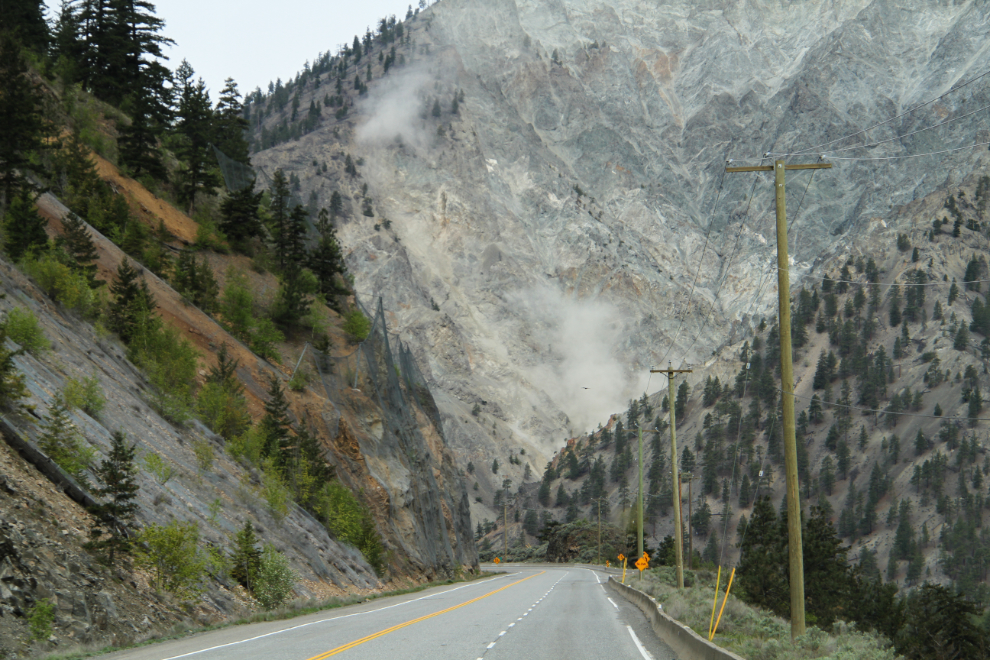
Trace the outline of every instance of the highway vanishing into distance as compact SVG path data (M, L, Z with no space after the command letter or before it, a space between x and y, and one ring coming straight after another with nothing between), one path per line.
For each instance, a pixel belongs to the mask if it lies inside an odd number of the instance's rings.
M246 660L321 660L332 657L378 660L401 658L427 658L445 660L551 659L676 660L671 650L656 638L640 610L606 589L607 574L602 570L566 565L526 565L502 565L503 574L471 582L433 588L404 596L390 597L282 621L236 626L102 656L103 660Z

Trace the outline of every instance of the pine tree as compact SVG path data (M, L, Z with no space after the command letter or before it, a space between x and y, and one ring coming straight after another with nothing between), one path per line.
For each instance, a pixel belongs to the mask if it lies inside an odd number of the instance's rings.
M214 139L214 114L206 87L202 79L193 81L194 70L184 59L176 73L179 96L176 130L181 139L176 150L184 165L178 185L180 200L186 203L191 214L196 193L202 191L210 194L221 183L213 165L215 158L210 149L210 145Z
M345 275L347 271L342 252L335 230L326 208L320 210L317 226L320 237L314 249L310 252L308 260L310 269L316 277L320 292L326 295L330 295L342 292L336 275Z
M140 317L154 309L154 300L143 279L139 279L138 272L131 266L128 258L124 257L121 261L109 289L112 301L109 306L108 325L110 330L117 333L125 343L129 342L135 332Z
M103 460L94 472L99 485L93 494L106 500L92 509L94 517L90 532L91 541L87 544L87 548L103 553L109 566L114 566L117 554L128 553L131 547L131 542L125 528L127 524L133 520L138 507L135 501L139 487L136 481L137 468L135 464L136 444L127 445L124 433L120 431L114 431L111 437L111 449L107 458Z
M257 546L259 541L256 535L251 521L247 520L242 528L236 533L234 541L234 549L231 559L231 577L243 586L250 592L254 589L255 579L261 563L261 551Z
M786 556L781 542L781 538L777 517L768 497L763 497L756 501L751 519L747 522L741 548L741 555L737 571L739 583L751 603L781 615L787 613L789 606L789 593Z
M850 573L846 557L848 548L843 546L830 520L827 512L820 507L814 506L803 527L802 545L805 580L805 596L809 614L814 615L816 624L829 629L835 619L846 610L855 586Z
M689 396L689 387L686 381L682 380L680 385L678 388L675 403L675 417L679 425L683 421Z
M4 13L2 27L16 33L26 47L40 55L45 53L49 40L48 26L44 16L45 10L45 4L39 0L7 0L2 9Z
M241 95L233 78L228 77L224 82L224 87L220 94L215 110L214 119L214 130L216 137L215 145L226 156L237 162L249 164L249 149L245 136L250 127L248 122L244 117L244 109L240 101Z
M260 429L264 438L262 452L265 457L274 456L277 465L284 465L287 459L283 450L287 447L292 426L289 416L289 407L281 381L276 375L272 374L269 380L268 395L269 399L264 406L265 414L260 423Z
M71 213L62 220L63 234L57 241L74 261L74 269L85 274L92 288L102 285L102 281L96 279L97 266L94 262L98 259L98 254L84 222L75 213Z
M259 208L264 192L255 193L253 189L253 181L242 189L230 192L226 199L222 202L220 207L221 215L219 227L235 249L243 250L250 239L262 236L263 228L259 214Z
M12 261L17 262L30 253L35 253L42 250L47 246L48 238L46 231L47 221L35 211L32 194L28 189L24 188L12 200L4 223L6 231L6 251Z
M0 123L3 128L0 132L0 185L5 200L9 204L14 197L15 188L21 185L24 173L33 169L31 156L44 148L44 139L50 131L41 111L42 98L38 86L27 77L27 68L21 56L20 45L8 31L0 34Z

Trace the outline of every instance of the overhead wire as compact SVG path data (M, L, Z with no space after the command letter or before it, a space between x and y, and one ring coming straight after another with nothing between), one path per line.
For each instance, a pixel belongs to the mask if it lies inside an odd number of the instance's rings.
M914 413L893 411L882 409L877 409L867 408L832 402L819 398L819 400L823 405L860 411L873 414L886 414L913 417L935 419L965 421L990 421L990 418L976 417L964 417ZM810 397L798 395L792 392L791 395L796 398L810 401L815 397ZM783 394L783 391L779 388L775 388L777 392Z
M885 125L919 110L940 100L951 94L960 90L985 77L990 74L990 69L986 72L948 90L939 96L911 108L895 116L864 129L830 141L822 143L794 153L793 155L803 155L820 150L821 147L825 147L868 132L874 129Z
M955 148L918 154L910 154L899 156L869 157L849 157L831 156L825 153L821 154L822 159L828 161L836 160L849 161L881 161L900 160L916 158L952 153L969 149L990 145L990 142L984 142Z
M747 209L740 224L732 254L727 261L726 271L717 288L711 305L703 323L694 340L685 350L681 359L682 365L684 360L697 341L707 324L716 303L722 287L728 276L728 271L731 266L731 262L737 252L742 231L744 227L744 220L748 217L756 184L759 179L759 172L754 179L750 194L747 199ZM664 356L664 360L674 345L674 341ZM683 325L683 316L681 322Z
M706 232L704 246L692 286L687 298L688 301L692 298L697 284L704 261L704 256L707 250L719 200L725 180L725 174L724 167L721 176L708 228ZM676 342L683 327L684 319L684 303L681 306L680 322L671 343L660 362L661 365L666 359Z
M948 119L942 122L906 133L897 135L886 139L867 144L850 146L827 150L830 153L835 153L848 151L858 149L864 149L873 148L880 145L899 140L927 131L932 130L974 115L980 112L990 109L990 103L980 108L959 116ZM771 155L775 157L800 156L807 156L808 152L788 152L786 153L772 153Z

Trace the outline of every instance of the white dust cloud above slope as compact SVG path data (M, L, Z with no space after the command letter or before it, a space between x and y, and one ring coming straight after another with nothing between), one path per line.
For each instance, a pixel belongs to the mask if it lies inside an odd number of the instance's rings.
M387 145L399 140L418 151L425 149L429 142L426 123L422 117L427 101L426 87L435 82L425 69L414 66L384 80L375 85L361 105L361 113L366 118L356 131L356 138L359 143L375 146Z
M641 396L647 384L647 374L637 374L617 357L616 350L622 341L622 328L626 322L621 310L603 300L576 299L549 288L536 288L517 293L511 302L517 305L530 335L527 342L538 351L537 365L523 369L531 383L542 389L570 419L570 433L575 434L592 429L606 422L610 414L623 411L627 408L629 399Z

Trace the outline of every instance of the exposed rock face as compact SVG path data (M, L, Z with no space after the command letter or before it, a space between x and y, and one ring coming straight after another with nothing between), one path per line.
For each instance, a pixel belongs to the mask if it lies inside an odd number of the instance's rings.
M808 156L891 156L939 151L990 141L990 126L976 115L870 149L838 149L902 135L990 104L989 87L981 81L949 94L950 88L990 69L990 5L978 2L917 3L888 0L836 0L825 2L695 2L443 0L410 23L414 46L405 49L408 63L373 82L369 98L344 122L328 118L313 134L256 155L259 168L293 170L324 205L334 188L355 199L352 214L339 230L361 293L383 296L400 335L429 369L448 437L462 460L483 466L522 446L538 471L564 437L605 419L632 397L663 385L642 375L651 364L673 360L698 365L776 305L772 181L765 173L722 176L724 161L808 149ZM970 172L987 151L982 147L930 157L890 161L836 161L831 171L790 175L792 283L798 287L823 253L840 251L859 240L872 218L892 219L890 211ZM852 138L816 148L944 94L936 103ZM496 488L504 475L521 482L522 465L479 477ZM342 175L344 151L364 160L357 177ZM363 183L374 202L374 219L360 215ZM313 159L330 162L329 172L313 172ZM452 98L462 92L457 114L451 112Z
M440 431L440 418L425 382L410 380L415 368L408 353L400 353L407 390L397 381L389 346L384 345L385 321L382 311L372 336L360 350L343 357L314 384L288 396L296 423L306 424L322 443L337 476L370 508L385 547L385 574L379 577L358 549L332 537L321 522L291 501L282 513L266 501L259 472L231 458L221 439L196 420L174 425L153 409L154 388L126 357L125 347L56 304L18 270L0 258L0 315L16 307L32 311L52 350L14 357L29 393L19 414L5 411L0 446L0 638L0 655L26 649L26 614L45 597L56 606L53 643L121 644L168 631L177 622L205 624L248 613L254 605L246 592L222 571L204 581L202 597L189 609L168 595L156 594L143 571L110 572L83 550L92 518L78 502L85 494L76 486L73 502L12 448L36 445L41 421L70 378L96 377L107 404L95 417L76 409L70 415L84 445L95 451L97 462L109 452L112 431L122 431L138 450L136 530L151 524L167 525L174 520L196 524L201 542L230 552L234 535L250 519L261 541L284 553L299 576L294 596L318 599L383 590L391 579L400 585L453 576L460 569L477 567L465 482ZM202 350L205 364L224 342L241 365L237 371L252 411L258 416L270 376L287 377L279 368L253 355L203 312L187 304L164 282L148 272L143 273L163 318ZM108 279L123 255L109 240L92 230L101 274ZM55 232L66 209L48 194L38 204ZM155 453L175 471L170 479L159 478L146 468L145 457ZM359 358L362 390L350 388L345 368L353 369ZM209 446L215 458L207 468L197 460L196 446ZM29 452L31 460L45 457L35 447Z

